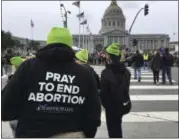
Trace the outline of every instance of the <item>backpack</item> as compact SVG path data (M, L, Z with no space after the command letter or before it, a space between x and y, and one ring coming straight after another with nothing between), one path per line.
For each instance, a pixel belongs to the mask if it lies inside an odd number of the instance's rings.
M114 77L115 78L118 85L116 92L121 94L118 96L120 96L119 100L118 98L115 99L116 103L117 106L120 103L118 102L117 101L120 101L121 106L120 104L120 106L122 111L122 115L128 114L131 110L132 106L131 100L129 94L129 92L130 78L128 82L127 76L128 76L126 71L124 74L120 74L120 81L117 77L111 69L111 71Z

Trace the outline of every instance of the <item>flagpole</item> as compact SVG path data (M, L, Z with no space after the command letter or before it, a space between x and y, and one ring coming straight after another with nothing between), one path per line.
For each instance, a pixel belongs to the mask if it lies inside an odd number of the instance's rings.
M80 48L80 42L81 40L80 40L80 35L82 35L80 34L81 30L80 27L82 27L80 26L80 17L79 17L79 43L78 44L79 44L79 48ZM81 10L80 10L80 7L81 7L81 2L79 6L79 14L80 14ZM79 1L80 2L80 1Z
M86 25L83 25L83 44L82 48L84 49L84 26ZM84 18L83 16L83 20L84 22Z
M88 51L88 33L86 29L86 48Z
M33 27L31 27L31 39L33 42Z
M88 45L88 34L89 26L87 24L86 31L86 47L89 52Z

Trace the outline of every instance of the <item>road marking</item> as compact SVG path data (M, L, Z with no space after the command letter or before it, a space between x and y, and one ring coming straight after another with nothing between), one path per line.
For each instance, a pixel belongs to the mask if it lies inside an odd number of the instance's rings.
M178 95L130 95L131 100L134 101L157 101L161 100L166 101L171 101L178 100Z
M124 116L122 120L124 122L160 122L169 121L178 122L178 112L174 112L176 111L172 112L132 112ZM106 122L105 112L103 111L102 110L101 116L101 120L102 122Z
M150 80L143 80L142 78L141 82L153 82L155 81L148 79ZM137 78L136 80L132 79L131 79L130 82L138 82ZM174 80L172 80L172 82L177 82ZM162 82L162 80L158 81L161 82Z
M153 77L153 73L151 72L143 72L145 73L141 73L141 75L152 75ZM131 72L132 75L135 75L133 74L135 73Z
M3 75L1 78L1 90L3 90L3 89L6 85L8 80L8 76L7 75Z
M137 90L149 89L150 90L157 90L168 89L169 90L174 89L178 89L178 85L173 85L171 86L167 85L169 86L165 86L157 85L158 86L154 85L132 85L131 84L130 89Z
M2 137L3 138L13 138L12 130L11 129L9 125L9 122L1 122L2 130L1 129Z
M141 78L153 78L153 75L149 76L150 75L142 75L141 73ZM134 75L130 76L133 78L134 78ZM161 78L162 78L162 76L158 76Z

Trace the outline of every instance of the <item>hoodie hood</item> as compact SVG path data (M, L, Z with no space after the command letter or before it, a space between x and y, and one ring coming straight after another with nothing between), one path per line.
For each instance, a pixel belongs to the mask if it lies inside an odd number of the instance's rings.
M126 69L127 70L126 66L122 63L114 63L116 64L113 63L108 65L107 64L107 68L110 68L113 72L117 74L118 73L125 73Z
M36 57L40 60L44 61L46 63L55 64L59 63L57 64L63 64L71 62L73 62L75 57L75 54L73 50L65 45L66 44L62 44L58 43L59 44L53 44L47 45L47 46L43 48L38 51L37 52Z

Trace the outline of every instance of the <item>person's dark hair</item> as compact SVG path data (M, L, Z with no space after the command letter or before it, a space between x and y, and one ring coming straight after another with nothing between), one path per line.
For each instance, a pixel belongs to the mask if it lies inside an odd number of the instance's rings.
M167 48L165 48L165 52L168 53L169 53L169 49Z
M136 54L139 54L139 50L136 50Z
M7 53L11 54L13 51L11 48L8 48L7 51Z
M112 63L119 63L121 58L121 55L118 56L110 54L109 53Z

